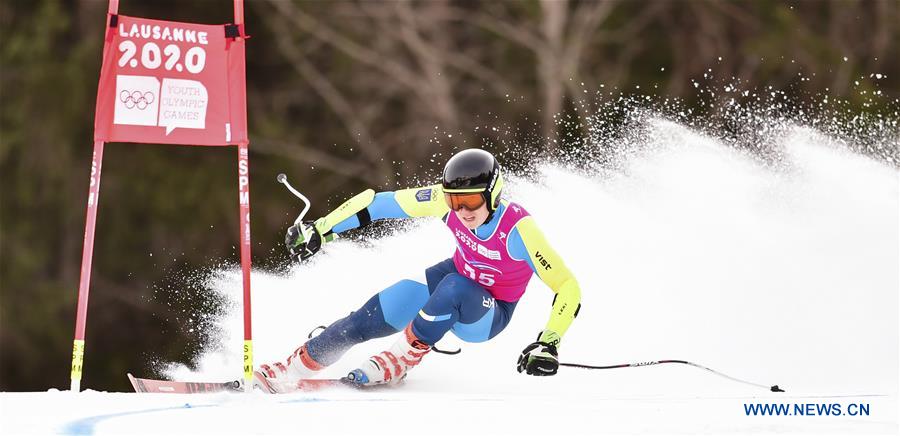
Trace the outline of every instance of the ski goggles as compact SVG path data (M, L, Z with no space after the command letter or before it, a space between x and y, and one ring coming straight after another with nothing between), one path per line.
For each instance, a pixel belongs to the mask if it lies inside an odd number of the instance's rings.
M445 192L444 195L445 201L451 210L458 211L462 208L465 208L473 211L478 209L486 203L482 192L450 193Z

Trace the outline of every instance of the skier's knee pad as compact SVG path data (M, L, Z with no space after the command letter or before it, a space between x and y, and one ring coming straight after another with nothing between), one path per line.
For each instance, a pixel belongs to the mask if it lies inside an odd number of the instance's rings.
M415 317L418 312L425 304L428 300L429 294L427 286L421 283L411 280L401 280L401 281L385 289L378 294L378 299L381 306L382 314L385 322L399 331L406 327Z

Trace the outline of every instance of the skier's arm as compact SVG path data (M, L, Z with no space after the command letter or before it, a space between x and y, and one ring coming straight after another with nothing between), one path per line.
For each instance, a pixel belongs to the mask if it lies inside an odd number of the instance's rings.
M405 218L431 216L442 216L448 213L449 209L444 200L441 185L433 185L424 187L377 193L373 189L368 189L349 199L327 215L316 220L312 224L314 231L309 235L300 229L307 228L300 224L291 226L288 230L285 239L285 244L292 258L299 261L305 260L318 252L323 243L333 240L336 235L345 231L364 226L376 220L394 218Z
M559 336L557 340L563 336L579 311L581 303L581 293L579 285L572 273L566 266L559 255L549 244L532 217L528 216L519 221L509 237L508 242L508 249L511 256L517 259L526 260L537 275L548 287L556 293L552 306L552 311L541 341L552 342L552 332Z
M384 219L397 219L432 216L442 216L450 210L443 198L443 192L440 185L422 187L376 193L369 189L348 200L332 212L316 221L316 229L324 235L330 232L338 233L364 226L373 221Z

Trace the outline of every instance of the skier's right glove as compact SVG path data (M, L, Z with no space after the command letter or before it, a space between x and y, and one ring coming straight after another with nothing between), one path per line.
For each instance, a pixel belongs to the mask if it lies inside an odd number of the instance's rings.
M517 371L536 376L551 376L556 374L559 366L557 348L560 342L558 334L550 330L544 330L539 336L537 341L530 344L523 350L518 359L517 364Z
M308 221L291 226L287 231L285 238L285 244L292 260L299 262L304 261L313 255L318 252L324 242L331 241L334 237L333 233L323 237L314 222Z

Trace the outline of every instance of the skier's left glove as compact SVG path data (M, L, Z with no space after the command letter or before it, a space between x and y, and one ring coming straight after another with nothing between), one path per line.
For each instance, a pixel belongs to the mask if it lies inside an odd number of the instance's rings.
M541 376L551 376L557 373L559 365L557 348L560 341L559 335L555 332L551 330L544 330L539 336L537 341L530 344L523 350L518 359L517 366L517 372L525 372L530 375Z

